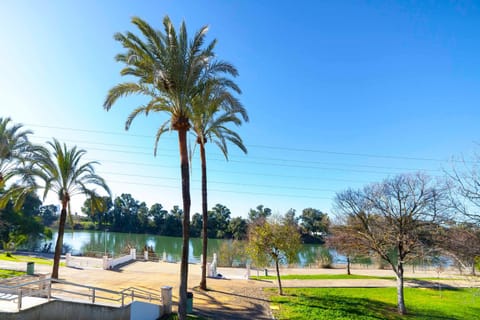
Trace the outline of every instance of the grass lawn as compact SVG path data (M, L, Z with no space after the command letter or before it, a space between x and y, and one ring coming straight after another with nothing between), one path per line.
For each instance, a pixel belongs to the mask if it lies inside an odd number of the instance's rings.
M11 257L7 256L4 252L3 254L0 254L0 260L10 261L15 262L34 262L35 264L52 265L53 265L53 259L40 258L21 255L16 255L12 254ZM65 266L65 262L61 262L59 266Z
M0 279L9 278L19 276L21 276L25 274L25 272L10 270L8 270L0 269Z
M377 319L466 319L478 319L480 314L480 289L443 289L439 291L434 289L414 288L405 288L405 298L408 315L402 317L397 314L396 307L396 288L286 288L283 296L277 296L275 289L267 289L267 292L272 294L271 299L271 305L276 319L360 319L364 320Z
M299 275L281 275L281 280L326 280L349 279L379 279L394 280L397 279L393 276L375 276L359 275L351 274L353 275L341 274L303 274ZM405 277L405 280L424 280L428 281L445 280L455 280L451 278L419 277ZM251 279L256 280L277 280L277 276L251 276Z
M176 314L170 314L170 315L160 318L160 320L178 320L178 315ZM190 320L208 320L205 318L193 315L187 315L187 319Z

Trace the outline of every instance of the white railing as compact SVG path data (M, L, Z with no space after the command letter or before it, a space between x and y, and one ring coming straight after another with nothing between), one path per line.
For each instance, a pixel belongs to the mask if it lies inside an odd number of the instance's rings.
M162 305L166 313L171 313L172 297L172 287L166 286L161 288L160 294L142 289L131 287L118 291L85 285L77 284L72 282L44 277L38 280L26 282L21 284L10 286L0 285L0 300L16 302L18 311L22 309L22 300L26 297L40 297L48 299L67 300L73 300L78 301L79 299L94 304L100 302L112 304L116 304L122 307L131 302L136 301L141 301L156 302Z
M116 258L108 258L108 256L104 256L103 259L103 268L104 270L108 270L113 268L118 265L126 263L133 260L136 260L136 250L137 249L134 248L130 249L130 253L131 254Z
M136 259L136 249L130 249L130 254L115 258L110 258L104 255L102 259L91 257L77 257L73 256L68 252L65 257L66 261L66 267L87 268L103 268L104 270L108 270L113 268L118 265L123 264Z
M66 264L67 267L82 268L102 268L103 264L102 263L102 259L100 259L92 257L81 257L73 256L69 253L68 252L65 256Z

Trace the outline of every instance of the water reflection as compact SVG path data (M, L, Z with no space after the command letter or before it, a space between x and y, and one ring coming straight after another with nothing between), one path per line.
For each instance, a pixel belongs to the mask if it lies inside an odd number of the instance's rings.
M162 259L165 251L168 261L175 262L180 261L181 257L182 238L178 237L170 237L145 234L136 234L96 231L76 231L64 233L64 243L69 252L75 255L80 254L95 254L100 257L106 252L110 255L117 256L128 252L130 247L143 251L144 246L151 247L158 257ZM319 245L313 245L303 245L298 256L298 262L299 266L314 266L317 262L318 257L327 250ZM202 238L190 238L189 259L189 263L199 263L202 250ZM222 243L232 240L214 239L209 239L208 244L208 260L212 259L214 253L218 253ZM56 243L57 233L54 231L53 238L50 242ZM39 245L43 246L44 242Z

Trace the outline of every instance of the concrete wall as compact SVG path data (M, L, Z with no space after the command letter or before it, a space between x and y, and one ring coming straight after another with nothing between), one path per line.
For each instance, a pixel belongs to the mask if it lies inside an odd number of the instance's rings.
M100 320L130 320L130 305L126 306L122 308L80 303L54 300L53 301L28 309L13 313L8 313L0 312L0 319L5 320L35 320L39 319L60 320L89 320L93 319Z
M130 313L130 320L154 320L159 319L162 314L161 309L162 308L158 305L136 301L135 301L131 304Z

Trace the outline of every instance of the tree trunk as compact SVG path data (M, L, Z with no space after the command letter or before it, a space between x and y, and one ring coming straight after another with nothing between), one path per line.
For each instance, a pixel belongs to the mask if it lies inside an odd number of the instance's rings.
M282 295L283 295L283 290L281 282L280 274L279 269L279 264L278 259L275 259L276 267L277 276L279 289L279 294Z
M62 206L59 223L58 235L56 244L55 249L54 257L53 266L51 277L51 278L56 279L58 279L58 275L59 267L60 260L63 246L63 239L66 220L67 211L67 207L68 203L62 201Z
M398 313L402 315L404 315L407 313L404 300L404 274L403 265L402 263L398 263L397 272L396 270L397 282L397 303Z
M207 175L206 164L205 145L202 143L200 143L201 168L202 172L202 204L203 226L203 234L202 253L203 257L202 266L202 272L201 276L200 289L207 290L206 277L207 258L208 238L208 215L207 192Z
M351 275L350 264L350 258L351 257L347 256L347 275Z
M187 295L188 277L189 238L190 212L190 206L191 202L190 197L189 163L186 138L187 130L181 128L178 132L181 167L182 185L183 211L183 221L182 225L183 227L182 234L183 238L182 247L182 253L180 269L179 303L178 308L178 312L179 320L186 320Z

